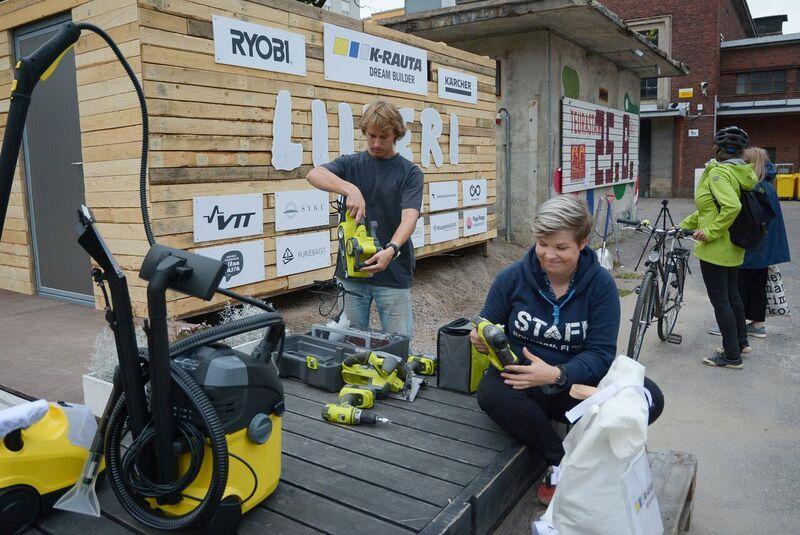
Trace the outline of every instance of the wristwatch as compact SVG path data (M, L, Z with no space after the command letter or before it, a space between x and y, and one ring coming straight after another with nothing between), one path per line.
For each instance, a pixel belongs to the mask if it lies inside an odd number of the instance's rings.
M555 382L555 386L562 387L566 386L568 381L568 377L566 369L564 365L558 365L557 367L559 371L559 375Z
M394 260L399 257L401 253L398 245L392 242L389 242L386 247L387 248L392 248L394 252L394 254L392 260Z

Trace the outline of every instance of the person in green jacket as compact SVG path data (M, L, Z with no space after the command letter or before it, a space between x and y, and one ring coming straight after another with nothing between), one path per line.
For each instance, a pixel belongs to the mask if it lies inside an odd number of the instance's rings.
M747 338L744 308L738 289L738 271L744 260L745 250L733 244L730 239L729 228L741 210L741 190L752 190L759 181L751 165L742 160L742 154L748 143L748 136L745 131L735 126L720 129L715 135L715 158L707 163L694 197L697 210L680 223L680 228L695 229L694 238L699 241L694 251L700 262L701 272L723 341L723 349L703 359L703 363L710 366L742 369L741 352L749 349Z

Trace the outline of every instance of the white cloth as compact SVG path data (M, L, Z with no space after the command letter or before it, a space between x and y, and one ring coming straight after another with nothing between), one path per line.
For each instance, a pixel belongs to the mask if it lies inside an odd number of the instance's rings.
M29 402L5 409L0 412L0 439L18 429L24 429L43 419L49 410L49 403L45 400L36 400L38 401Z
M599 385L599 391L581 404L582 417L566 437L564 443L565 455L560 466L560 480L550 505L541 519L534 527L534 533L550 533L562 535L625 535L642 533L634 524L624 480L632 464L644 453L647 437L648 403L643 393L644 367L628 357L618 356ZM645 533L661 533L656 530Z

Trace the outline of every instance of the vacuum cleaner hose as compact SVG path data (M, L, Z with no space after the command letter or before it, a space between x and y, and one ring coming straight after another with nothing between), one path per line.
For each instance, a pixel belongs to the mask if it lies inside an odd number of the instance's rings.
M106 448L106 459L109 477L115 494L122 505L136 520L151 528L167 531L175 531L203 523L214 513L222 498L227 485L228 473L228 452L225 434L217 413L206 394L184 369L172 360L171 365L172 379L186 395L202 423L209 440L209 446L212 456L211 480L207 492L198 505L191 512L178 516L166 516L149 507L138 490L131 483L130 472L124 468L125 462L122 442L127 432L127 412L124 393L120 396L109 418ZM193 472L197 467L191 467L186 472ZM146 436L143 432L139 438Z

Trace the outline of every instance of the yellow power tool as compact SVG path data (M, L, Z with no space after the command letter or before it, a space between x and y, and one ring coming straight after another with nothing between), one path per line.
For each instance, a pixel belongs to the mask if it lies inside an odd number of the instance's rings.
M416 354L414 355L409 355L407 361L409 369L414 373L420 375L431 376L436 374L436 370L437 356L424 354Z
M410 371L407 364L395 355L379 351L359 353L346 358L342 364L342 376L345 383L349 385L365 385L373 388L396 393L405 391L409 389L413 375Z
M381 399L385 398L388 392L388 382L384 388L379 389L366 385L355 385L349 384L344 386L338 393L340 404L348 404L354 407L364 409L368 409L373 407L376 399Z
M322 412L323 419L328 422L352 425L374 425L378 423L389 423L388 419L372 414L366 413L360 409L346 403L338 404L329 403L324 406Z
M367 266L366 261L383 248L377 238L377 222L371 222L369 233L364 222L357 221L350 215L349 211L345 211L345 220L339 224L337 233L339 242L340 252L345 258L345 278L364 278L371 277L372 273L361 270Z
M512 364L516 364L520 361L510 348L508 337L502 325L494 324L478 315L470 319L475 326L477 333L481 340L489 349L487 356L491 364L500 371L504 370L505 366Z

